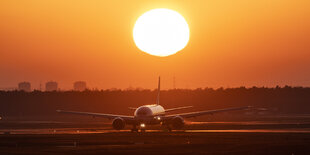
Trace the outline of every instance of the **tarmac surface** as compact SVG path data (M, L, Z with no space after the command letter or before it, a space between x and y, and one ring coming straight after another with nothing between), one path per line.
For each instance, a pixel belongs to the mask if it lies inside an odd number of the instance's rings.
M184 130L175 130L171 132L163 130L159 127L152 127L144 133L131 133L129 127L122 131L112 130L109 123L89 123L85 124L61 122L29 122L19 121L9 122L0 122L0 154L77 154L157 154L291 154L309 154L310 150L310 124L308 121L298 122L210 122L196 122L188 123Z
M12 129L8 131L9 130L0 130L0 134L93 134L98 133L96 134L113 133L129 133L132 131L130 130L119 130L93 129L73 128L57 128L53 129ZM217 130L212 130L204 129L196 130L198 129L190 130L174 130L171 132L190 133L310 133L310 128L305 128L303 129L250 129L244 130L246 129L233 130L229 129ZM162 130L146 130L146 132L151 133L166 132L168 131Z

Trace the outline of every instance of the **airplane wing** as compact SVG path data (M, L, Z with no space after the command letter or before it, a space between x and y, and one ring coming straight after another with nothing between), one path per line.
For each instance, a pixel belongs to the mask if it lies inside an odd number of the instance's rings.
M244 107L238 107L230 108L222 109L212 110L200 111L196 112L184 113L179 114L167 115L163 117L166 119L168 119L173 117L178 116L185 118L188 118L200 116L204 115L217 113L222 112L232 111L241 110L245 110L251 108L251 106L248 106Z
M85 112L69 111L60 110L56 110L57 112L62 113L69 114L84 115L96 117L101 117L109 119L113 119L118 117L124 119L126 121L130 121L134 120L134 117L133 116L119 115L109 114L99 113Z
M165 112L169 112L178 110L194 107L192 106L183 106L185 107L180 107L168 109L165 109Z

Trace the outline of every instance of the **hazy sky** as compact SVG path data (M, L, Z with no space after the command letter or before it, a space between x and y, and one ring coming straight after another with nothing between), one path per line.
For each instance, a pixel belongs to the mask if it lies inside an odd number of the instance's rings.
M162 76L162 87L165 89L173 87L173 76L176 76L176 86L180 88L253 86L297 85L310 86L310 0L200 0L153 1L147 0L116 0L110 1L92 0L0 0L0 88L15 87L19 81L30 81L33 88L38 88L40 82L44 83L51 80L57 81L60 87L66 89L71 88L74 81L85 80L90 88L124 88L133 87L156 88L158 75ZM157 8L166 8L175 10L184 16L190 26L190 40L187 47L178 53L169 57L161 58L149 55L142 52L135 46L132 35L133 26L137 18L145 12Z

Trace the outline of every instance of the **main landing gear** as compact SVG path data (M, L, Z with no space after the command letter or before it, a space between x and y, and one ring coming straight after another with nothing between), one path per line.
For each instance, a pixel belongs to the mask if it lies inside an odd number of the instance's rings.
M172 128L168 125L164 125L166 126L164 129L164 131L172 132Z
M138 129L131 129L131 132L138 132Z
M171 127L167 126L167 130L170 132L172 132L172 131Z

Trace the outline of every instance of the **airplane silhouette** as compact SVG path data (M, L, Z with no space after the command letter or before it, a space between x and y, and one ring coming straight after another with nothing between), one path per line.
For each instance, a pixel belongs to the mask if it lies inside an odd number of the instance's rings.
M139 126L141 132L145 132L146 125L153 125L160 124L167 127L170 132L172 129L181 129L185 125L184 118L188 118L200 116L208 114L212 114L222 112L232 111L239 110L245 110L251 108L250 106L241 107L237 107L222 109L209 110L192 112L187 113L173 114L167 115L166 113L177 110L184 109L192 107L193 106L187 106L168 109L164 109L160 104L160 78L159 76L158 87L158 92L157 97L156 104L148 105L144 105L137 108L129 108L135 110L134 115L132 116L101 113L83 112L71 111L57 110L57 112L62 113L70 114L85 115L97 117L101 117L109 119L113 119L112 124L113 128L117 130L124 129L125 125L133 125L132 132L139 132L137 126Z

